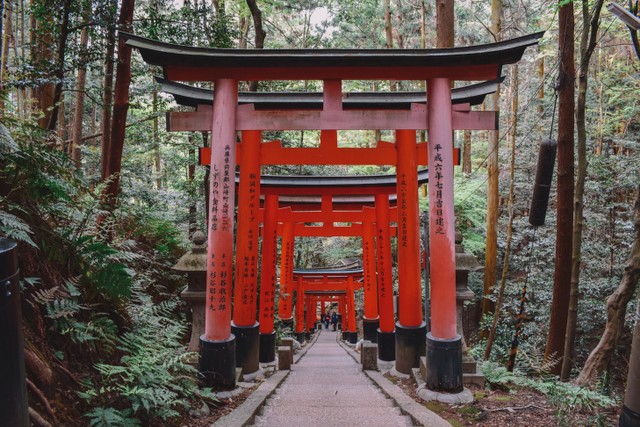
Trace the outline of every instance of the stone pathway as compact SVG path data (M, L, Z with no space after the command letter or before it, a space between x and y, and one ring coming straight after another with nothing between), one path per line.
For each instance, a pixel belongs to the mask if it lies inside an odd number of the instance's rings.
M413 426L411 418L401 414L399 408L393 406L393 401L387 398L361 371L361 366L348 356L336 341L336 332L323 330L316 341L299 363L295 364L290 374L272 397L267 400L261 414L255 417L254 426L281 427L295 426L308 427L364 426L368 427Z

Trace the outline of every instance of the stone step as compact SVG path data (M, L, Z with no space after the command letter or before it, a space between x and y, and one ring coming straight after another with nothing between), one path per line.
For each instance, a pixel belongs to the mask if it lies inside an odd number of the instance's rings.
M305 396L296 396L283 399L275 398L273 397L266 400L265 407L270 407L275 406L280 407L285 406L298 407L302 406L307 407L338 407L343 408L355 406L352 402L346 399L333 399L329 400L325 398L321 399L320 398ZM390 399L385 399L381 400L377 399L369 399L369 400L359 402L357 406L367 408L393 408L396 404Z
M296 427L300 426L309 427L352 427L356 426L377 427L413 427L414 425L410 417L406 416L381 416L353 415L349 414L344 411L333 411L333 415L326 414L319 418L310 418L302 409L299 414L288 416L279 415L266 417L262 416L255 416L253 426L260 427Z

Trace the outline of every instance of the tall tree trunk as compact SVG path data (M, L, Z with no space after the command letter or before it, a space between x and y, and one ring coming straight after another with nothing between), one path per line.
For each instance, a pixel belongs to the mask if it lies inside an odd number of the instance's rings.
M489 299L493 291L497 278L497 232L499 201L499 131L490 131L489 149L487 165L488 180L487 199L487 223L484 279L482 309L483 316L493 312L494 308L493 302ZM492 0L491 27L491 31L495 40L498 41L501 39L501 28L502 0ZM500 87L498 86L495 93L491 98L490 107L493 111L499 112Z
M193 188L193 182L195 175L195 170L197 159L195 147L196 143L196 133L192 131L189 135L189 145L188 156L189 160L187 170L187 176L189 188ZM195 197L192 197L189 203L188 230L190 237L197 230L197 219L196 202Z
M545 86L544 82L545 76L545 63L544 56L540 55L537 61L538 88L537 95L537 109L538 117L543 117L544 113L544 106ZM544 133L544 126L541 119L539 120L538 129L539 139L542 140ZM540 50L538 46L538 51Z
M436 0L436 20L437 48L445 48L454 46L455 29L454 18L454 0Z
M636 195L634 207L634 238L628 260L625 265L623 275L619 287L607 299L607 319L604 331L598 344L590 354L582 370L576 380L577 384L581 386L592 385L603 371L612 356L625 323L625 318L627 305L635 293L640 277L640 184L636 190Z
M391 19L390 4L390 0L384 0L383 4L384 6L384 10L385 32L386 48L390 49L393 48L393 31Z
M101 181L105 181L109 177L108 172L108 167L111 150L111 126L112 116L113 94L114 58L115 47L116 37L115 39L116 27L115 21L117 6L117 0L111 0L110 7L114 10L113 19L109 24L107 28L106 41L105 70L104 74L103 105L101 124L101 131L102 135L101 142Z
M82 28L80 42L80 61L76 81L76 99L74 115L73 135L73 139L71 152L71 156L77 168L80 169L81 163L81 151L83 127L85 88L86 84L87 62L87 51L89 36L88 27L90 16L90 9L88 5L83 9L83 19L85 26Z
M4 98L5 92L4 82L6 77L5 75L7 68L9 45L9 41L12 37L11 24L12 11L13 9L12 2L7 0L6 8L3 0L0 0L2 4L0 7L0 35L2 38L0 41L0 117L4 116L5 112Z
M257 4L257 0L246 0L248 6L251 12L252 17L254 25L255 32L255 36L254 41L256 49L264 49L264 41L266 37L266 32L263 27L262 17L262 13ZM257 91L258 87L258 81L251 81L249 87L249 91Z
M492 348L495 338L504 300L507 277L509 269L509 262L513 230L514 208L513 209L514 199L515 161L515 153L518 117L518 91L519 77L518 64L516 63L512 69L512 77L511 92L512 90L510 140L511 150L510 173L509 200L508 205L509 215L509 219L507 231L507 238L501 278L494 311L494 315L488 337L484 355L484 360L489 360Z
M59 104L61 104L61 97L63 88L64 70L64 62L66 54L66 45L69 32L69 18L71 6L71 0L64 0L62 14L62 21L60 27L60 33L58 43L58 51L55 74L57 81L54 88L52 104L53 108L49 120L47 128L51 131L55 130L58 118L58 114Z
M116 71L116 77L113 118L112 122L110 152L107 168L103 175L109 179L105 188L102 199L109 211L113 211L116 205L119 188L121 165L128 108L129 87L131 78L130 60L131 56L131 48L126 45L124 39L119 39L118 44L118 59ZM124 31L130 31L133 18L135 0L123 0L119 20L119 30Z
M571 362L575 338L579 292L580 269L581 259L581 247L583 224L583 200L587 166L587 141L585 113L586 109L586 99L588 80L589 63L597 43L597 35L599 24L600 13L604 0L597 0L590 13L587 0L582 0L582 7L583 23L585 23L580 42L580 59L576 116L577 138L577 153L578 157L574 199L574 209L571 270L570 295L564 351L564 358L562 364L560 379L566 382L569 378L571 369Z
M557 84L559 96L558 119L558 165L556 250L553 293L549 329L545 352L545 361L557 358L560 363L553 365L551 373L560 374L564 349L570 292L573 222L574 166L574 114L575 110L574 91L575 72L574 55L574 26L573 3L569 2L559 7L559 75ZM564 0L559 0L561 5Z
M471 132L466 129L463 133L463 138L462 167L463 173L467 176L471 174Z
M153 111L154 115L153 124L152 128L153 128L154 157L156 181L156 189L159 190L162 188L162 182L161 159L160 151L159 132L159 126L157 113L158 111L158 101L157 90L153 90Z

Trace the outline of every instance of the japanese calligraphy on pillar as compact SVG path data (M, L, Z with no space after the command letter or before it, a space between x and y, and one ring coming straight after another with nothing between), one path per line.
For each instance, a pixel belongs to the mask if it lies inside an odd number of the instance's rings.
M431 214L432 228L435 234L444 235L445 231L443 208L443 167L442 148L441 144L435 144L433 152L433 157L430 162L433 173L433 179L435 182L435 202L434 209L430 211L433 213Z
M400 243L404 248L408 247L408 222L407 187L407 176L403 172L399 178L399 200L401 204L399 209L400 219Z
M371 253L370 239L366 238L366 233L363 237L363 254L364 274L365 278L364 282L365 290L365 294L366 294L372 291L373 273L369 267L371 265L370 261ZM364 223L363 226L370 226L370 224Z
M228 143L224 148L222 164L212 164L211 171L211 201L209 221L209 231L214 247L210 254L208 270L208 278L209 282L207 300L207 309L212 312L224 312L228 310L231 287L230 285L232 264L232 245L227 244L232 240L232 215L233 209L228 205L233 196L230 180L233 169L231 155L231 147Z
M249 174L248 191L248 200L243 204L247 212L245 212L247 220L244 224L248 227L244 230L246 233L246 247L243 253L243 258L239 260L241 264L240 273L243 285L241 298L244 305L251 305L255 304L256 284L257 249L257 231L258 225L257 216L259 196L257 193L257 185L258 176L254 173Z
M387 281L385 274L385 268L382 267L385 265L385 258L384 245L388 244L385 239L384 224L378 224L377 231L378 258L379 260L378 264L380 267L378 271L378 282L379 296L380 300L384 299L386 295L387 291L386 287Z

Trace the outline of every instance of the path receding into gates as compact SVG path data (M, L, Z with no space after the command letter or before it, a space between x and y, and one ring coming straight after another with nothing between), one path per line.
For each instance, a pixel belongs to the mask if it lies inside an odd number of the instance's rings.
M299 363L295 364L291 373L272 397L268 399L261 415L255 418L254 426L294 426L307 427L364 426L369 427L414 426L410 417L402 415L399 409L362 373L360 365L354 361L336 341L336 332L323 330L316 341Z

